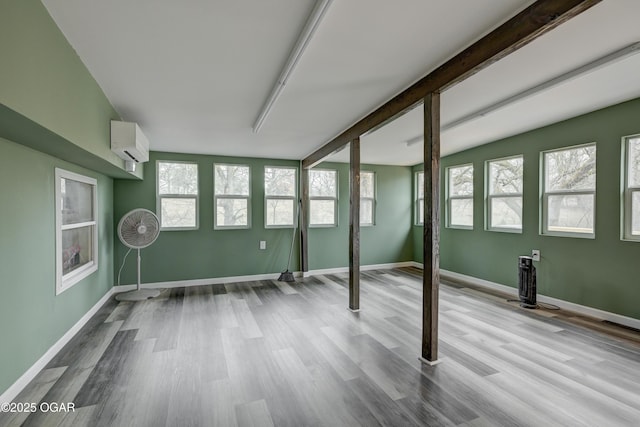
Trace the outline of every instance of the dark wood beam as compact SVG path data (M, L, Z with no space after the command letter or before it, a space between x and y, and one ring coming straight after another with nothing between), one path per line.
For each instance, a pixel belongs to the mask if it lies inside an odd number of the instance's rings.
M310 168L354 139L391 120L417 104L430 92L441 92L467 78L539 37L547 32L600 2L602 0L539 0L534 3L427 75L417 82L394 97L307 157L302 162L303 168Z
M359 290L360 268L360 138L358 137L350 142L350 188L349 241L349 309L353 311L359 310L359 298L360 294Z
M308 262L308 216L310 199L309 196L309 170L301 168L301 192L300 190L301 197L299 205L300 207L299 221L300 239L300 264L302 272L306 272L309 271Z
M427 95L424 100L424 227L423 250L423 310L422 359L429 363L437 362L438 356L438 322L439 274L440 204L440 94L436 92Z

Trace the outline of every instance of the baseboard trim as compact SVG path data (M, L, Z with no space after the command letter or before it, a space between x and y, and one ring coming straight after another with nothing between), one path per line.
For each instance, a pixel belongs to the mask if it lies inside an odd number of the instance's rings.
M640 329L640 319L637 319L591 307L578 304L540 294L538 294L537 298L539 302L547 303L555 305L563 309L604 321L608 321L636 329ZM516 288L466 275L459 273L441 269L440 274L441 277L458 283L499 291L508 295L518 297L518 291ZM422 264L415 262L415 267L422 268Z
M145 283L141 284L141 288L168 288L183 287L242 282L264 280L277 280L281 272L263 274L239 276L229 276L225 277L185 280ZM380 269L388 269L412 266L416 263L412 261L366 265L360 267L361 271ZM295 277L342 273L350 271L348 267L338 267L336 268L322 269L305 272L293 272ZM132 284L114 286L114 293L124 292L136 289L137 286Z
M281 273L277 272L275 273L261 274L257 275L231 276L215 278L197 279L172 281L145 283L141 284L141 288L166 288L185 287L218 284L241 282L264 280L276 280ZM124 292L136 289L137 285L130 285L126 285L114 286L114 293ZM293 272L295 277L301 277L301 272Z
M114 293L114 288L112 288L84 315L55 343L20 377L6 390L0 396L0 404L5 403L12 402L16 397L62 349L98 311L111 297Z
M403 268L402 267L414 266L415 263L412 261L406 261L404 262L388 263L380 264L364 265L360 266L360 270L364 271L382 269ZM321 269L315 270L311 270L304 273L305 276L309 276L331 274L344 273L349 271L349 267L337 267L335 268Z

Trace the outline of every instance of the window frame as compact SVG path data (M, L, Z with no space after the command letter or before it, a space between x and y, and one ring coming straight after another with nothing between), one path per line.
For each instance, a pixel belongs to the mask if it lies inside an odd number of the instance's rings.
M361 186L360 193L360 213L362 213L362 201L371 201L371 222L365 223L362 222L362 216L360 216L360 227L371 227L375 226L376 214L375 215L376 209L377 187L376 182L377 174L373 171L361 171L360 173L361 177L360 182L362 187L362 176L364 174L371 174L372 176L372 197L364 197Z
M424 226L424 185L422 194L419 193L420 181L424 184L424 171L415 171L414 182L415 186L414 197L414 225L419 226ZM422 211L422 219L420 215Z
M199 176L199 166L197 162L191 161L169 160L164 160L158 159L156 163L156 211L160 225L160 231L181 231L198 230L200 225L199 218L199 199L200 195ZM196 186L197 192L195 195L189 194L176 194L170 193L160 194L160 163L185 164L196 165ZM162 224L162 199L195 199L195 226L177 227L164 227Z
M298 220L298 168L294 166L279 166L265 165L263 169L264 200L264 228L275 229L297 228ZM282 196L268 195L267 193L265 176L267 168L278 169L287 169L294 170L294 196ZM269 200L292 200L293 204L293 220L292 224L282 225L268 225L267 220L267 206Z
M580 144L553 149L541 151L540 154L540 235L546 236L591 239L595 239L597 191L597 147L596 142L591 142ZM546 154L556 152L572 150L592 146L596 149L596 177L593 190L579 190L575 191L567 190L561 190L547 191L546 184L547 165L546 164ZM585 195L593 195L593 231L590 233L584 233L572 231L559 231L549 230L548 225L548 205L549 196L563 196L566 195L574 195L578 196Z
M99 264L99 246L98 242L99 234L99 225L98 214L99 210L97 193L98 189L97 179L69 171L59 168L55 168L55 203L56 239L56 296L74 286L82 280L98 270ZM80 182L92 186L92 220L78 223L62 225L62 179ZM62 232L68 230L85 228L88 227L93 227L92 234L92 261L66 274L63 273Z
M622 200L621 219L621 240L640 242L640 234L636 235L632 234L633 206L633 195L640 192L640 185L632 186L629 183L629 175L630 171L629 164L630 157L629 156L630 152L629 145L632 140L640 140L640 134L624 136L622 139L622 167L621 182L622 186L621 195Z
M308 178L309 186L309 210L307 223L310 228L330 228L338 226L338 217L339 183L339 174L337 169L316 168L308 169L309 179ZM335 177L335 195L331 197L329 196L311 196L311 174L315 171L329 171L334 173ZM334 220L332 224L313 224L311 221L311 206L313 200L328 201L333 201L333 206Z
M475 176L474 178L475 168L473 163L465 163L447 167L445 169L445 178L446 182L445 189L446 211L446 222L445 224L446 228L466 230L473 230L475 223L475 204L474 200L475 190L474 186L475 184ZM465 168L466 167L471 167L472 169L471 173L472 177L472 194L463 196L456 195L452 196L450 192L451 181L450 176L450 171L453 169ZM472 208L472 224L470 225L452 224L451 219L452 210L451 205L453 200L471 200Z
M523 196L524 188L524 154L519 154L510 156L493 159L485 161L485 227L486 231L513 233L519 234L523 234L524 212L524 200ZM520 178L522 182L522 192L518 193L501 193L491 194L491 164L495 162L506 161L504 160L521 159L522 161L522 174ZM520 198L522 205L521 222L519 227L493 226L491 222L492 218L492 198Z
M247 164L225 163L213 163L213 214L214 230L227 230L252 229L252 211L251 206L252 184L252 177L251 166ZM227 194L221 195L216 194L215 184L216 176L216 166L223 166L246 167L248 170L248 195ZM217 203L218 199L246 199L247 207L247 225L218 225L217 218Z

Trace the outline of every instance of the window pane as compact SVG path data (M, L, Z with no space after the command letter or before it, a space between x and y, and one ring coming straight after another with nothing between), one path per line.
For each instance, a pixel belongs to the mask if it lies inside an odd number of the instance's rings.
M165 194L194 195L198 195L198 171L197 164L187 163L158 162L158 189L160 195Z
M489 162L489 194L505 194L522 193L523 179L523 157L512 158L493 161Z
M368 199L366 200L361 200L360 207L360 224L367 225L373 225L373 200Z
M640 138L629 139L628 152L628 185L632 187L640 187Z
M374 198L374 172L361 172L360 192L360 196L368 198Z
M93 244L94 226L88 226L62 231L62 275L66 275L88 263L92 262L94 258L93 253Z
M249 196L249 176L250 170L248 166L234 165L215 165L215 195L238 195Z
M161 212L162 228L181 227L196 227L196 199L192 198L161 198Z
M450 225L465 226L473 226L473 199L451 199L450 202L451 209L450 220Z
M590 194L588 195L552 195L548 196L548 217L547 222L549 231L584 233L593 233L594 205L594 196Z
M545 153L545 185L546 191L579 190L591 190L595 189L596 168L596 147L592 145L570 149Z
M499 227L506 228L521 229L522 225L522 197L495 197L490 199L491 201L491 227Z
M92 221L94 220L93 205L93 185L69 179L61 178L62 220L62 225L75 224Z
M335 200L310 200L310 225L335 225Z
M266 208L267 209L266 216L266 226L285 226L294 224L294 200L290 199L267 199Z
M464 196L473 194L473 165L468 165L459 167L449 168L449 196Z
M248 202L247 199L229 199L226 198L222 199L217 199L217 213L216 222L217 226L248 226L248 213L247 206Z
M631 234L635 236L640 236L640 192L637 191L632 193L632 220L631 218L632 225Z
M420 199L420 197L424 197L424 173L420 171L417 175L417 195Z
M417 203L418 203L418 207L417 205L418 211L418 224L423 224L424 222L424 201L423 199L419 199Z
M265 192L266 196L288 196L295 197L296 181L296 169L288 168L283 168L267 167L265 170Z
M336 188L336 171L330 170L310 170L309 175L310 197L336 197L337 193Z

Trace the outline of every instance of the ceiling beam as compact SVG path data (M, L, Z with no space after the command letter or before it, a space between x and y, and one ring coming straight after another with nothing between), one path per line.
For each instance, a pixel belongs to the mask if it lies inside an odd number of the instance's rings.
M440 92L462 81L534 40L549 31L600 2L602 0L538 0L522 11L418 81L391 99L304 159L302 161L303 168L311 168L326 157L347 145L350 141L391 120L422 101L428 93Z

